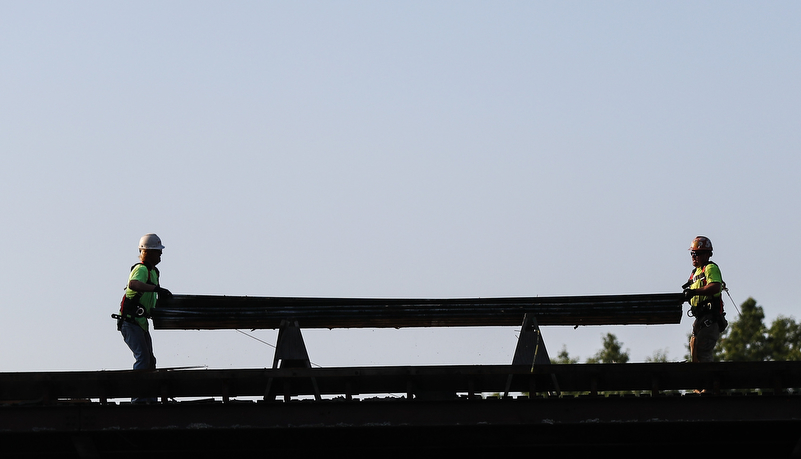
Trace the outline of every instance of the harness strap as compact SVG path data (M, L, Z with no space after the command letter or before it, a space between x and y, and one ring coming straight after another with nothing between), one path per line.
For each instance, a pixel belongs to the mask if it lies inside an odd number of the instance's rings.
M144 317L146 318L150 316L140 303L140 299L145 292L137 291L133 297L129 298L124 294L120 306L120 315L112 314L112 317L118 320L118 329L121 325L121 321L127 321L132 323L136 322L135 318ZM149 268L145 265L148 271L148 275L146 284L158 286L158 284L151 281L151 271L155 270L158 276L159 272L157 268ZM131 268L131 272L139 265L144 265L142 262L134 264Z
M724 305L722 295L722 290L727 290L725 281L721 277L721 294L717 297L712 297L705 303L690 307L688 314L696 318L696 324L699 329L705 329L715 323L719 324L719 330L721 333L728 327L728 322L725 317ZM709 264L718 265L710 261L702 267L702 273L703 277L696 279L695 275L696 269L693 270L687 283L683 288L687 288L697 280L701 280L701 287L706 286L708 282L706 275L706 269Z

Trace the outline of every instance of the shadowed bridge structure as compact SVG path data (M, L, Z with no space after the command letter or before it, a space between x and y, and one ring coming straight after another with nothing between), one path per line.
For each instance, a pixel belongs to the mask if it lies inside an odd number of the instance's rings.
M530 299L442 300L244 300L240 297L180 297L162 306L153 321L157 328L280 328L276 354L285 353L268 368L224 370L194 369L161 369L147 372L123 371L0 373L0 453L5 457L83 457L268 456L317 457L321 455L435 457L451 454L485 457L503 454L542 454L566 456L615 454L618 458L691 454L736 457L795 457L801 454L801 397L795 388L801 387L801 362L584 364L549 365L539 327L551 320L596 322L673 323L680 321L683 297L677 294L608 297L572 297L539 303ZM310 368L299 330L317 318L319 327L378 326L450 326L483 307L473 320L485 325L502 320L515 320L522 330L512 363L507 365ZM155 397L157 403L146 405L130 404L130 397ZM431 319L451 307L453 316ZM320 321L327 307L331 316ZM230 310L216 309L226 302Z

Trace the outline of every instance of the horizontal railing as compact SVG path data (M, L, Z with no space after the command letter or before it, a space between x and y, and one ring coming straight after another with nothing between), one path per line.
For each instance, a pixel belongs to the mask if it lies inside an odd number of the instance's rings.
M405 394L411 399L423 394L444 393L462 394L521 392L535 393L578 392L593 394L611 391L645 391L655 394L665 391L689 391L705 389L711 393L728 390L766 389L775 394L790 388L801 388L801 362L725 362L721 363L662 363L543 365L534 367L515 365L465 366L310 368L216 370L188 370L61 372L0 373L0 404L49 404L65 399L98 399L102 402L112 399L141 396L158 397L163 401L185 397L214 397L226 401L236 397L257 397L272 400L283 397L322 395L349 399L353 397L378 394Z

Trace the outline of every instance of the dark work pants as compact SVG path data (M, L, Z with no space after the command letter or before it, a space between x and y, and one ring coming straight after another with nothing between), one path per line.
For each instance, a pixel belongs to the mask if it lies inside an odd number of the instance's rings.
M121 330L122 335L125 342L133 353L135 360L133 367L134 370L155 370L156 366L156 359L153 353L152 339L150 334L137 324L126 321L122 323ZM133 397L132 402L136 403L145 402L154 402L156 398L150 398L142 399Z

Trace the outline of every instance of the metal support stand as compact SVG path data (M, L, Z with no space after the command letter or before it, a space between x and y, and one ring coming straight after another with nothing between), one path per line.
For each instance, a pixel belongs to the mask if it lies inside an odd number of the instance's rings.
M298 322L293 320L282 320L280 325L274 357L273 368L311 368L311 364ZM311 380L316 401L322 399L314 376ZM271 378L265 391L265 400L270 396L272 384L272 378ZM286 393L288 381L285 381L285 399L290 395Z
M535 317L529 314L525 314L512 364L515 365L533 365L551 364L550 360Z
M310 361L300 329L297 321L293 321L283 320L280 325L274 357L273 368L311 368Z
M550 365L551 362L535 316L530 314L525 314L512 363L512 365L526 365L531 367L532 373L535 366L546 365ZM513 375L509 375L504 396L507 396L513 380ZM555 375L551 374L552 380L557 393L559 390ZM532 386L531 391L535 390Z

